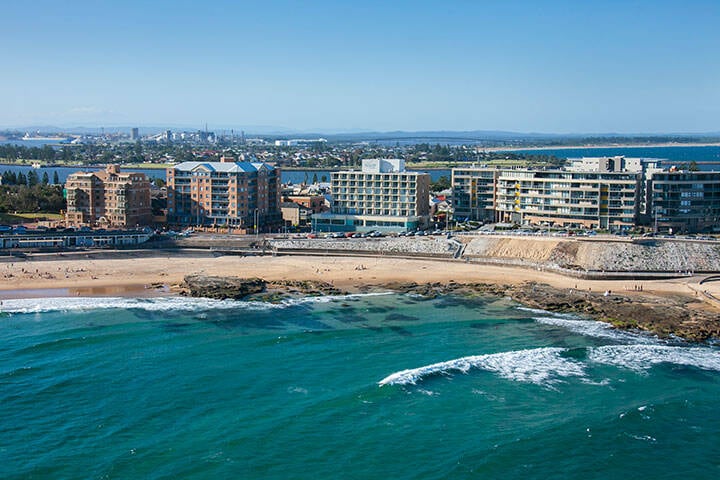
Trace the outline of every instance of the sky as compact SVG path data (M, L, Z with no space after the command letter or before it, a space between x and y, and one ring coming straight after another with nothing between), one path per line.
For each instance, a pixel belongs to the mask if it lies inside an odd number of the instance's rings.
M373 131L486 130L552 133L687 133L720 132L720 0L650 1L531 1L493 0L217 1L150 0L94 1L36 0L29 2L2 2L0 15L0 126L54 125L61 126L147 126L272 129L325 132Z

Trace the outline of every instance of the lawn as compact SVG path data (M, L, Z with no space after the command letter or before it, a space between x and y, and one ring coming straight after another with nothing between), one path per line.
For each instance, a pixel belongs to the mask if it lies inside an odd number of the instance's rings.
M54 221L58 221L64 219L63 215L55 213L0 213L0 223L7 224L14 224L45 220Z

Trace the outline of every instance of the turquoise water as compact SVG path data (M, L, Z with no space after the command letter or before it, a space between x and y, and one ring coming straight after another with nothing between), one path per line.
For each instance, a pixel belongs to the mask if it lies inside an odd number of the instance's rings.
M647 336L616 332L601 323L522 308L506 299L449 297L427 300L402 294L307 299L274 306L256 303L177 298L137 299L107 298L4 300L0 329L0 478L364 478L716 478L720 472L720 349L662 342Z

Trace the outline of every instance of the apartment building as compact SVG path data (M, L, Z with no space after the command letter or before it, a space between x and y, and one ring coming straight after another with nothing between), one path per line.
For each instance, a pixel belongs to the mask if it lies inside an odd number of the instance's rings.
M361 171L341 171L331 173L332 204L330 212L313 215L312 222L314 231L404 231L424 228L428 225L430 212L429 197L430 175L425 173L406 171L403 159L365 159Z
M148 225L152 222L150 191L150 183L144 174L133 172L122 172L117 165L108 165L104 171L94 172L77 172L68 176L65 186L67 201L66 224L77 226L132 227Z
M705 172L699 171L670 171L653 173L648 183L649 201L649 208L646 214L649 219L648 223L658 230L690 233L720 230L720 172L712 171Z
M459 219L469 219L492 223L495 219L496 187L499 169L470 167L468 168L452 168L452 178L451 182L453 194L454 218Z
M281 194L281 183L280 170L266 163L242 161L238 162L229 157L222 157L221 162L184 162L167 169L168 223L177 225L212 226L224 226L248 230L257 228L267 230L280 225L282 221L280 208Z
M590 228L609 228L630 227L636 223L641 203L641 171L639 167L630 171L615 171L613 165L590 158L573 171L569 170L500 169L485 167L455 168L452 172L453 195L456 220L465 218L489 222L497 221L524 224L553 225L568 227L579 226Z
M525 224L552 225L565 227L610 228L629 228L636 224L639 208L641 174L625 172L574 172L559 170L545 171L525 170L503 170L499 172L496 185L496 199L495 208L498 221Z

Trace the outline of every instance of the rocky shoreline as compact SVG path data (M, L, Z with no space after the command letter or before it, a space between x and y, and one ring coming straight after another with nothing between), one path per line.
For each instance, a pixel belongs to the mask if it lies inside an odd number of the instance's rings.
M610 323L619 329L648 331L662 338L674 336L690 341L700 342L720 338L720 313L704 310L702 301L687 295L676 294L672 295L638 294L630 295L615 294L607 295L574 289L559 289L546 284L531 282L509 285L481 283L386 283L367 285L358 288L361 292L390 291L419 295L428 298L449 294L460 295L488 295L508 297L527 306L548 311L579 314ZM243 299L272 302L279 302L285 299L301 296L340 295L351 293L339 289L329 283L317 281L268 281L258 278L216 277L195 275L185 278L181 293L189 296L222 299Z

